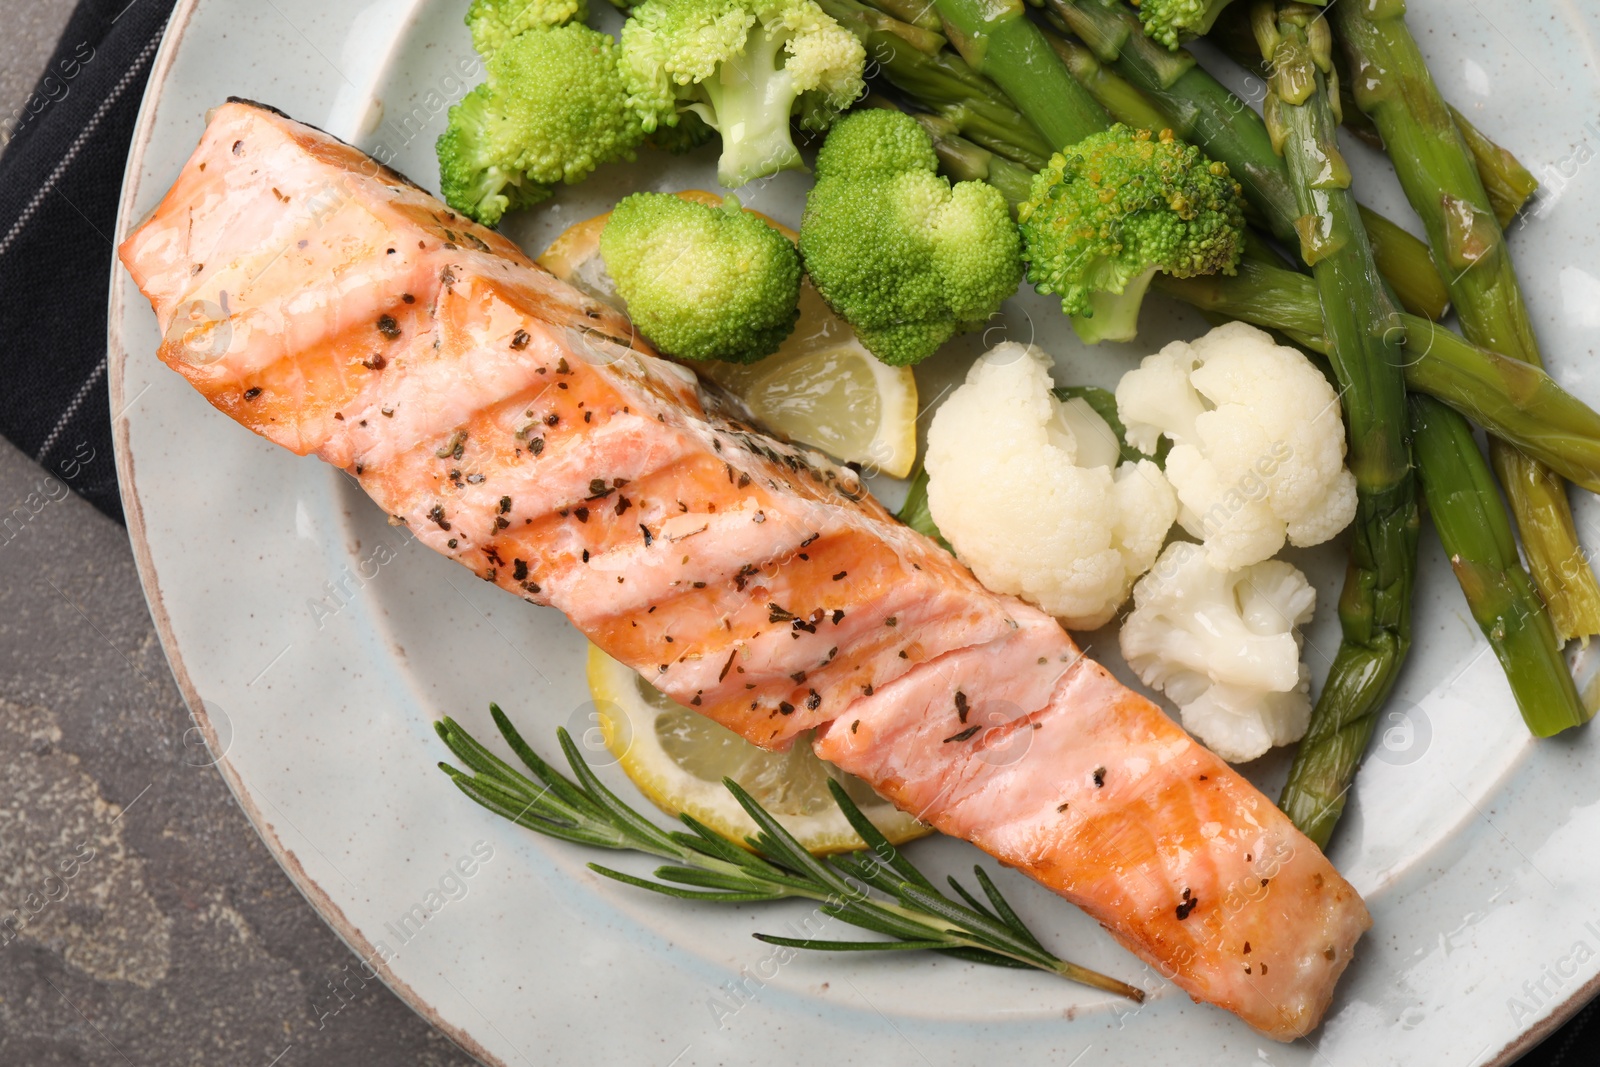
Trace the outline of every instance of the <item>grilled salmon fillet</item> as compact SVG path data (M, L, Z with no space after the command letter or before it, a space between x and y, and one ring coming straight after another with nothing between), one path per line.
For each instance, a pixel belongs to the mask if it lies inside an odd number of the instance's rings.
M819 756L868 781L887 799L950 835L965 839L1082 907L1132 951L1198 999L1225 1007L1270 1036L1291 1040L1317 1026L1352 947L1371 923L1360 898L1278 808L1152 704L1080 654L1053 620L1031 621L999 641L954 652L864 698L823 729L815 747Z
M607 653L637 669L665 693L761 745L780 749L814 728L818 753L866 780L903 809L977 845L1088 910L1124 944L1196 998L1224 1006L1267 1035L1288 1041L1315 1028L1369 918L1360 897L1272 803L1148 703L1080 654L1059 624L1023 602L987 591L953 557L885 512L850 470L744 423L734 406L684 368L655 355L623 316L551 275L504 238L457 215L407 179L338 140L263 106L235 99L213 112L202 140L167 196L120 248L121 259L154 308L164 335L158 356L229 417L298 454L313 454L351 473L382 508L430 546L519 597L558 609Z

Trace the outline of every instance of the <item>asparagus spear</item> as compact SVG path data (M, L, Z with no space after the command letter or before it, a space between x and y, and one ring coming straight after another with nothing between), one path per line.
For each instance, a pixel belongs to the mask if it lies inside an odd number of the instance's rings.
M1106 68L1090 49L1069 37L1047 33L1047 41L1060 57L1072 75L1108 113L1115 120L1137 129L1153 129L1172 128L1176 134L1191 141L1190 131L1176 125L1131 83Z
M1482 346L1537 365L1542 361L1501 228L1469 151L1405 23L1403 2L1371 5L1335 5L1327 12L1336 25L1355 74L1355 101L1378 125L1410 204L1423 221L1435 258L1441 265L1466 338ZM1547 470L1510 444L1493 440L1489 453L1512 507L1535 580L1564 639L1600 634L1600 587L1579 543L1564 484Z
M976 180L984 181L996 187L1011 206L1014 216L1017 206L1029 197L1034 173L1025 167L963 138L953 123L939 116L920 112L912 114L931 137L943 172L955 181Z
M1047 0L1049 12L1097 57L1121 74L1126 91L1112 92L1109 85L1116 78L1103 71L1095 76L1099 99L1116 120L1145 129L1149 120L1137 112L1119 113L1118 106L1130 94L1139 95L1160 116L1156 121L1227 165L1267 228L1282 241L1296 244L1295 221L1300 213L1284 162L1274 149L1267 128L1258 114L1195 61L1187 50L1168 51L1143 36L1137 16L1125 5L1104 0ZM1363 207L1361 211L1379 268L1408 312L1435 319L1444 316L1449 296L1425 244L1394 223ZM1053 43L1064 39L1050 34ZM1079 67L1067 66L1077 76Z
M1494 142L1474 126L1459 110L1450 105L1449 110L1462 137L1472 154L1475 165L1501 227L1509 225L1538 188L1539 183L1514 155Z
M1112 126L1111 116L1071 75L1050 46L1041 30L1026 15L1023 0L934 0L953 46L973 69L993 80L1029 121L1035 125L1056 150L1064 149Z
M1544 604L1520 562L1510 520L1493 477L1464 418L1427 396L1412 395L1409 400L1412 439L1429 513L1475 618L1501 663L1526 724L1536 736L1547 737L1587 721L1591 714L1584 708Z
M1449 108L1471 152L1474 164L1494 206L1495 213L1502 226L1509 224L1539 187L1539 183L1513 155L1479 130L1457 108ZM1242 66L1264 79L1267 75L1250 27L1247 5L1239 5L1223 14L1206 38ZM1340 70L1341 115L1346 128L1377 148L1383 148L1383 139L1377 127L1355 102L1353 80Z
M1054 148L992 81L972 69L960 56L943 47L943 36L899 21L889 12L864 5L854 0L818 0L827 13L861 40L871 65L888 83L931 113L943 118L963 137L1034 172L1043 168ZM892 0L874 0L885 6Z
M1370 738L1378 710L1391 689L1409 647L1411 600L1419 519L1416 482L1412 472L1403 370L1404 351L1391 327L1396 314L1378 273L1350 188L1350 174L1336 144L1337 127L1326 81L1332 69L1332 38L1318 8L1290 2L1276 8L1269 0L1256 6L1254 23L1263 56L1271 57L1274 71L1266 103L1268 122L1285 157L1302 216L1299 222L1303 258L1310 263L1319 289L1332 366L1341 385L1350 440L1350 466L1357 479L1358 502L1351 547L1351 561L1339 607L1343 638L1280 797L1280 806L1311 840L1325 846L1343 809L1347 789Z

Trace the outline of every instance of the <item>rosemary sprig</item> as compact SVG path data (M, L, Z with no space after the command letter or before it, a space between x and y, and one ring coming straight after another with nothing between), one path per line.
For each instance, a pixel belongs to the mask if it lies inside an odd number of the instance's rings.
M616 881L681 899L736 903L794 898L815 900L823 913L884 936L889 940L827 940L755 934L756 939L775 945L826 951L895 951L929 949L973 962L1038 969L1140 1002L1145 994L1138 988L1055 957L1022 922L986 873L974 867L983 901L951 877L955 899L941 892L866 818L837 782L828 783L835 802L868 847L864 853L815 858L768 812L731 778L723 783L760 828L743 849L685 813L679 816L687 830L666 831L641 816L602 784L564 728L556 732L573 777L569 778L534 753L497 704L489 708L498 730L533 778L503 762L448 716L434 725L440 737L471 773L441 761L440 768L474 801L527 829L570 842L619 851L641 852L666 861L649 880L593 863L589 869Z

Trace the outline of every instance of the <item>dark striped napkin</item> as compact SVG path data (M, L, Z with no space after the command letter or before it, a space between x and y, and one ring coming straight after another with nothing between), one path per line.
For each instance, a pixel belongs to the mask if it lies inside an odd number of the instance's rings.
M9 129L0 163L0 345L0 433L108 515L120 521L122 513L113 463L106 365L106 310L116 210L128 146L153 59L174 0L82 0L71 17L41 82L13 116L0 116L0 127Z

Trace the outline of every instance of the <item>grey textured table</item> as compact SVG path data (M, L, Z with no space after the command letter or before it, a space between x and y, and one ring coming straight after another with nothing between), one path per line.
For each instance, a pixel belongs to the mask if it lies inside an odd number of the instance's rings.
M64 490L28 458L0 439L0 515L21 504L39 513L0 545L0 811L0 1065L243 1065L382 1064L469 1065L473 1062L374 980L363 982L357 961L295 890L244 818L196 738L149 619L125 531ZM30 91L72 9L73 0L0 0L0 116L9 116Z

